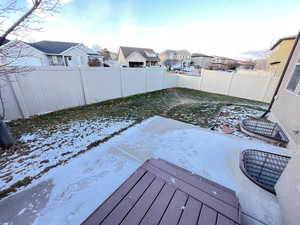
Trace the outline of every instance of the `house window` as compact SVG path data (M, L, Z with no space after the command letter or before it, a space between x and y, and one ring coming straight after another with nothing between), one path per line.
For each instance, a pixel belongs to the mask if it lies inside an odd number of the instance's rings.
M99 57L95 56L88 56L88 65L91 67L100 67L101 65L101 61Z
M64 65L63 58L62 56L56 55L49 55L47 56L49 61L49 65L55 66L59 66Z
M72 57L70 56L64 56L65 65L68 66L69 66L69 61L73 60L72 59Z
M297 62L295 69L291 78L288 84L287 89L293 92L295 92L299 84L300 78L300 62Z

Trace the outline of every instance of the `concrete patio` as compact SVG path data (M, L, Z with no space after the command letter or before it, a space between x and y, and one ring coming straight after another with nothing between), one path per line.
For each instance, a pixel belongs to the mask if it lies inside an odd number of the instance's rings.
M242 224L249 225L267 224L272 225L281 225L281 215L276 196L260 188L246 178L239 168L239 154L244 149L252 148L282 154L288 155L287 150L260 142L214 132L171 119L155 116L140 123L74 159L65 164L50 171L46 175L35 181L25 189L5 199L0 202L0 224L10 225L49 224L79 224L98 206L139 166L146 160L150 158L161 158L180 166L234 190L235 190L240 202L243 213Z

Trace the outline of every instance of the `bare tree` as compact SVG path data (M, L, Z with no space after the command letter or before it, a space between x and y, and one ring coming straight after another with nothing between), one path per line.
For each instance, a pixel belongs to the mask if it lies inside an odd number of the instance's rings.
M28 71L31 69L27 66L22 66L17 63L23 58L28 57L28 51L24 51L25 45L19 41L8 41L7 38L12 36L16 39L23 37L30 32L34 31L38 31L42 29L42 23L46 20L48 16L52 16L58 10L59 4L59 0L31 0L29 7L20 7L17 0L5 0L0 2L0 84L0 103L2 110L0 113L0 146L8 147L12 145L14 141L3 121L5 118L5 108L2 90L4 86L11 82L10 75Z
M17 15L21 14L21 16L10 25L7 29L3 30L0 39L0 46L2 45L9 34L19 35L24 32L26 33L33 30L38 30L42 29L41 24L49 15L53 15L57 11L59 4L59 0L31 0L32 4L29 9L19 7L16 0L6 0L6 3L0 3L0 24L4 25L4 20L10 19L12 14Z

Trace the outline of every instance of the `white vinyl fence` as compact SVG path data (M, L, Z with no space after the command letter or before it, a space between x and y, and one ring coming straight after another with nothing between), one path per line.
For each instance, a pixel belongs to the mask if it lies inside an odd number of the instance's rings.
M234 72L213 71L209 70L203 70L200 77L183 75L178 75L178 80L177 87L181 87L194 89L208 92L226 95L243 98L264 102L269 103L271 100L274 92L279 81L279 77L270 74L262 75L261 74L255 75L254 70L252 73Z
M103 67L99 68L81 67L39 67L34 70L25 74L20 74L9 76L10 82L4 80L0 80L1 90L4 102L7 120L12 120L20 118L26 118L33 115L42 114L72 107L85 105L112 99L158 90L175 87L181 87L199 90L233 96L266 102L270 102L279 78L269 75L259 75L213 71L203 71L200 77L184 75L168 74L161 67L145 68L123 68Z
M62 67L40 67L28 73L9 76L10 82L0 81L5 108L6 120L12 120L20 118L26 118L38 114L42 114L76 106L80 106L117 98L158 90L174 87L177 85L177 75L166 75L165 71L160 67L146 68L114 68L110 67L92 68L88 67L84 68L70 67L66 68Z

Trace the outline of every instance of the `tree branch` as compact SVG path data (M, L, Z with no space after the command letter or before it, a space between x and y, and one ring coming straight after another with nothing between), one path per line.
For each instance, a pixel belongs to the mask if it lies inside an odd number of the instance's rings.
M33 6L21 17L10 27L7 29L0 39L0 47L3 44L7 36L18 27L22 23L39 7L42 1L43 0L33 0Z

